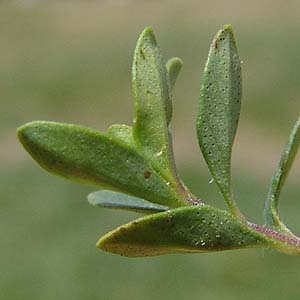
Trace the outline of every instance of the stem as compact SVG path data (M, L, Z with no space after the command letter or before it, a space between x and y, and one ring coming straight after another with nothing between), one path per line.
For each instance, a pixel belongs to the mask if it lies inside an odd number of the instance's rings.
M300 239L297 237L292 237L274 230L269 228L267 228L257 224L249 222L247 222L248 227L258 232L259 233L263 234L269 238L273 240L276 240L284 243L285 244L294 248L297 247L299 250L300 251L299 247L300 245Z

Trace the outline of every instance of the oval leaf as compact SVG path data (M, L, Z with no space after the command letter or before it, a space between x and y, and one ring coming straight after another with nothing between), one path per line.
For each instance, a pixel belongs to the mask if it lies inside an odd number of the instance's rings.
M240 60L237 51L232 29L230 25L225 25L217 33L211 45L202 80L199 103L199 114L197 122L197 131L199 143L202 152L211 173L231 211L236 214L238 210L232 198L231 187L231 159L232 147L237 128L239 118L241 101L241 71Z
M184 207L144 217L122 226L104 236L98 241L97 246L103 250L124 256L135 257L149 256L184 252L208 252L228 250L240 248L259 247L264 247L268 245L269 241L265 236L249 228L241 221L227 212L206 205L204 206Z
M24 147L39 164L48 171L61 176L84 183L124 192L160 204L172 207L183 206L186 202L159 175L149 164L146 159L124 142L111 136L83 127L52 122L37 122L27 123L18 130L18 136Z
M187 202L192 202L194 198L183 184L177 175L172 146L168 125L172 116L172 106L169 79L167 73L167 69L163 61L162 55L153 32L152 28L148 27L141 33L135 50L132 71L132 79L133 95L135 103L135 118L133 126L133 136L137 149L146 156L157 171L168 183L187 199Z
M94 192L88 195L88 200L91 205L108 208L127 210L142 213L148 213L152 214L156 212L161 212L170 209L166 206L155 204L139 198L127 195L127 194L110 191L104 190Z
M160 153L159 157L163 163L168 162L169 158L168 155L169 141L167 125L171 119L172 113L172 108L166 67L163 61L162 55L153 32L152 28L148 27L141 34L137 43L134 55L132 71L132 79L133 93L135 104L135 120L133 128L133 133L137 143L146 151L153 155Z

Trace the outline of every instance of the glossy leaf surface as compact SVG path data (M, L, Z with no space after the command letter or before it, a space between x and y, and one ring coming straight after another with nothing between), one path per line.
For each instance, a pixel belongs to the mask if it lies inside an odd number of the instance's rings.
M184 200L162 179L147 161L145 158L121 140L116 139L112 136L98 132L94 130L78 126L51 122L38 122L29 123L20 128L18 134L20 140L26 149L37 162L45 169L55 174L84 183L124 192L160 204L172 207L177 207L185 204Z
M204 71L201 86L199 105L199 114L197 122L197 132L200 147L207 164L212 175L228 205L234 213L237 209L232 197L231 186L231 161L232 147L237 128L239 118L241 101L241 71L240 60L237 51L232 29L230 25L225 25L217 33L211 45Z
M130 196L126 194L105 190L94 192L88 195L88 199L89 203L95 206L103 207L107 208L120 209L138 212L143 213L153 214L153 213L165 211L169 209L167 206L158 205L136 197Z
M125 256L134 257L151 256L165 254L185 252L209 252L251 247L265 247L268 243L268 239L264 236L250 229L235 217L224 211L208 206L191 206L171 210L141 218L120 227L104 236L98 241L97 246L103 250Z

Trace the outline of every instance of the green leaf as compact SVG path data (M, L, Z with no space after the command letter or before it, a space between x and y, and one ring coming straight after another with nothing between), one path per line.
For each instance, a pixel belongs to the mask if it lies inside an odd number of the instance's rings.
M173 57L167 61L166 66L170 81L170 88L173 89L177 78L182 67L183 63L181 59L177 57Z
M171 101L169 93L169 88L166 68L163 62L160 50L157 44L152 28L146 28L142 33L139 39L135 50L132 70L133 88L133 93L135 104L135 117L133 129L133 136L138 146L152 159L154 158L157 163L169 170L170 168L170 143L167 122L171 119L172 111L172 105L169 105Z
M120 124L115 124L110 126L107 132L108 136L109 134L110 136L120 140L129 145L132 145L132 147L134 143L132 133L132 127L126 125Z
M272 178L268 194L266 201L264 213L265 215L266 225L274 227L281 231L289 234L294 236L286 227L281 221L278 213L278 209L279 197L282 189L287 178L293 163L299 147L300 139L300 116L294 126L292 130L287 144L284 150L279 164Z
M176 168L173 153L172 145L168 127L172 114L172 106L170 94L170 85L166 66L163 61L161 53L156 41L152 28L148 27L141 33L135 50L132 71L132 79L133 95L135 103L135 118L133 126L133 136L137 150L145 155L157 171L166 181L189 201L194 198L180 180L176 172Z
M232 197L231 186L231 161L232 147L236 132L240 113L241 97L241 71L240 60L237 51L231 25L225 25L217 33L211 45L204 71L201 85L199 109L199 114L197 122L197 131L199 144L210 171L226 202L233 213L239 215L239 211Z
M269 240L263 235L249 228L237 218L224 211L206 205L204 206L185 207L155 214L141 218L120 227L104 236L98 242L96 246L103 250L124 256L133 257L137 257L158 255L174 253L183 253L210 252L235 249L239 248L262 247L269 245Z
M173 189L168 184L147 161L143 156L131 147L122 141L110 135L105 134L83 127L52 122L46 122L39 121L26 124L18 130L18 135L21 142L25 148L38 163L45 169L52 173L83 183L124 192L152 202L172 207L178 207L186 204L185 200Z
M137 197L130 196L126 194L110 191L104 190L94 192L88 195L88 199L89 203L95 206L103 207L108 208L119 209L133 211L141 213L148 213L152 214L156 212L160 212L168 210L169 208L165 206L152 203Z

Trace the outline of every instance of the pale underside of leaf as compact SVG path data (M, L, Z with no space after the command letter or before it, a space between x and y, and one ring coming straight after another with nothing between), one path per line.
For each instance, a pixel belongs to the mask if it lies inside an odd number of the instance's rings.
M142 218L136 220L120 227L104 236L98 241L97 246L103 250L124 256L133 257L151 256L174 253L185 253L210 252L253 247L263 247L267 246L269 242L266 237L249 228L241 221L227 212L208 206L190 206L155 214Z
M171 189L167 182L160 177L147 160L127 144L111 135L104 134L94 130L78 126L51 122L37 121L23 125L18 131L19 138L25 148L38 163L46 170L60 176L91 185L123 192L133 195L152 202L172 207L183 206L186 202L178 195L176 191Z
M236 132L240 113L241 97L241 71L240 60L237 51L232 29L230 25L225 25L217 33L212 43L202 78L199 102L199 113L197 123L197 132L200 147L209 169L226 202L233 213L236 215L238 210L232 198L231 185L231 161L232 147Z
M88 194L88 200L91 205L107 208L126 210L147 214L151 214L155 213L170 210L167 206L160 205L152 203L140 198L135 197L122 193L105 190L95 192Z
M265 215L266 225L274 227L276 229L294 236L285 226L280 219L278 212L278 208L279 198L281 191L288 176L291 168L295 159L296 154L297 154L300 142L300 116L294 126L292 130L288 141L282 154L280 162L272 178L265 206Z

